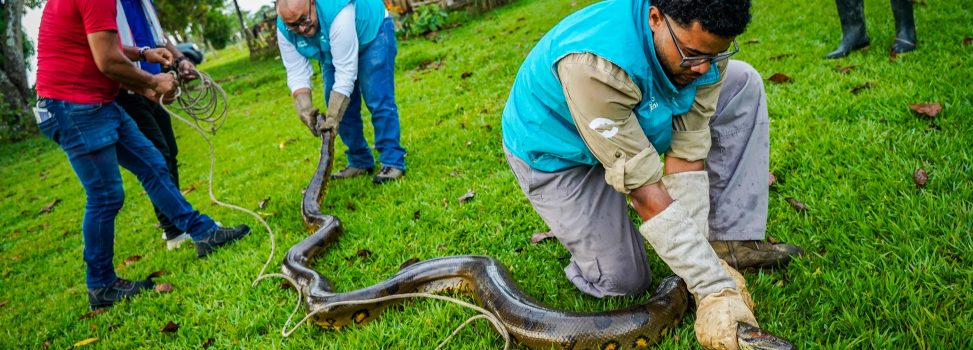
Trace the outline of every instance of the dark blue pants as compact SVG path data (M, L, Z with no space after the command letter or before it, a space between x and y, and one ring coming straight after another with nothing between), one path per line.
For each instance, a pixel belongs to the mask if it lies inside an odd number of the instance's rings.
M129 170L138 178L152 202L157 207L180 229L190 234L195 241L212 234L217 227L212 219L195 211L172 182L163 157L139 130L133 120L114 102L99 104L79 104L50 99L41 99L37 104L51 113L51 118L38 125L42 133L57 143L65 152L86 193L86 203L82 228L85 246L84 259L87 265L86 277L88 289L101 288L114 283L117 278L113 266L114 220L124 201L124 195L119 165Z
M364 135L361 108L362 98L371 114L375 137L375 147L379 153L379 160L382 165L404 170L406 150L401 146L400 127L398 111L394 96L394 64L397 48L393 24L390 18L386 18L375 39L359 50L358 77L350 97L350 103L340 123L338 131L342 141L349 148L346 152L349 166L357 168L370 169L375 167L375 161ZM329 101L334 81L335 68L330 63L322 66L324 74L325 98Z

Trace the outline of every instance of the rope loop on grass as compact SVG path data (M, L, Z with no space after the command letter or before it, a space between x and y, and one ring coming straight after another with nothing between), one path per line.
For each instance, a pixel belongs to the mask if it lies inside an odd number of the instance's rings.
M457 334L470 323L479 319L486 319L501 335L505 341L504 350L508 350L510 343L509 331L495 314L479 306L454 298L428 293L406 293L390 295L379 298L336 302L323 305L320 309L310 312L292 327L288 329L300 308L303 295L295 281L286 275L277 273L265 274L266 268L270 265L276 250L275 236L269 224L258 214L242 207L220 201L215 196L213 192L214 183L213 178L216 163L215 148L201 127L200 123L208 124L213 135L224 124L227 110L225 91L205 73L197 71L200 84L184 92L183 87L177 87L173 98L177 109L187 114L195 122L192 122L169 110L164 103L159 103L166 112L194 129L206 141L209 150L210 164L208 179L208 191L211 201L221 206L246 213L257 219L266 228L271 244L271 249L267 260L250 286L254 287L262 280L273 277L283 278L294 287L298 294L297 303L281 330L282 337L289 337L313 316L330 308L343 305L371 304L389 300L413 298L420 297L447 301L473 310L480 313L469 318L460 325L437 346L436 350L441 349Z

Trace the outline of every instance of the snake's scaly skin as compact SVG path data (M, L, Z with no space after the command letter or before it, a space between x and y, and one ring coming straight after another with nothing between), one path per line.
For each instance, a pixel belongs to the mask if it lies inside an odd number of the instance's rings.
M349 292L337 293L325 277L308 267L310 260L325 250L342 233L342 226L337 217L320 213L320 201L324 195L332 164L334 133L330 130L322 133L322 144L319 164L303 197L302 212L306 224L314 233L291 248L286 255L282 266L284 274L295 280L314 322L329 329L367 322L377 317L386 308L396 303L399 299L367 304L327 306L336 302L373 299L401 293L454 291L472 294L481 306L497 316L507 329L514 341L532 349L627 349L648 347L655 343L681 320L689 303L689 294L685 283L675 276L664 279L649 300L642 304L612 311L591 313L566 312L547 307L521 292L505 267L495 259L484 256L456 256L431 259L410 265L384 281L374 285Z

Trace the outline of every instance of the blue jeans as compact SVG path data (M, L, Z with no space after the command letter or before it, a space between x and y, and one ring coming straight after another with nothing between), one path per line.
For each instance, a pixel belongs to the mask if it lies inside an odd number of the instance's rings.
M357 168L370 169L375 168L375 161L364 135L361 108L362 97L372 116L372 122L375 133L375 147L380 155L379 160L382 165L404 170L406 150L400 144L400 127L398 111L394 96L394 65L397 47L393 24L390 18L385 18L375 39L359 49L358 77L350 97L350 103L340 123L338 131L343 143L349 148L346 152L349 166ZM326 102L329 98L334 82L335 67L331 63L323 65Z
M119 165L131 171L139 180L153 203L180 229L190 234L195 241L211 235L216 228L214 221L194 210L171 180L163 157L140 131L132 119L114 102L98 104L79 104L50 99L41 99L37 106L48 109L52 117L37 125L43 134L58 144L65 152L86 193L86 203L82 227L85 246L84 257L87 267L86 280L89 289L100 288L113 284L117 278L113 266L114 220L124 201L124 195Z

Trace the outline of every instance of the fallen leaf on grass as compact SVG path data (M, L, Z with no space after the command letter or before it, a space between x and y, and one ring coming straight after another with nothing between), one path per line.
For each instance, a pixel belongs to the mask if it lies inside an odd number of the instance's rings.
M913 104L909 107L916 113L920 115L931 119L936 117L943 107L938 103L929 103L925 104Z
M963 46L968 46L973 45L973 37L972 37L967 36L963 38L962 43Z
M460 175L460 170L458 169L454 169L450 174L450 176L455 177Z
M43 345L42 343L42 348L43 350L47 350L50 346L50 342L48 341L44 341Z
M924 188L929 179L928 174L924 169L920 168L914 171L913 178L917 188Z
M191 184L190 186L180 192L184 196L196 190L196 186L195 184Z
M263 199L258 202L258 209L263 209L267 203L270 199L270 197L266 197L268 198Z
M413 213L413 220L416 221L420 219L421 214L419 210L418 210Z
M936 131L941 131L942 129L939 125L935 123L931 123L929 127L928 126L926 130L927 132Z
M768 59L772 61L781 60L781 59L791 57L795 55L792 53L782 53L777 55L769 57Z
M782 73L774 73L769 79L771 82L779 84L780 84L792 81L790 77Z
M285 280L283 282L282 280L279 286L282 289L291 289L295 288L290 284L290 282Z
M111 324L110 326L109 324L108 331L110 332L115 330L119 328L120 328L121 325L119 324Z
M777 179L774 173L773 172L769 172L768 175L768 187L772 186L777 183Z
M212 338L207 338L201 345L202 349L206 349L213 345L213 343L216 341Z
M8 300L3 300L1 301L0 302L0 308L1 308L9 304L11 302Z
M760 40L756 38L753 38L746 41L745 44L755 44L760 42Z
M465 72L461 74L461 78L464 79L466 79L472 76L474 74L471 72Z
M476 193L474 191L470 191L465 194L461 196L458 198L458 202L461 204L466 202L471 199L475 197Z
M88 312L79 317L78 321L83 320L85 320L90 319L94 317L107 311L109 309L107 308L102 308L92 311Z
M94 338L88 338L77 342L73 344L73 347L79 347L91 344L99 340L100 339L96 337Z
M837 65L839 66L835 66L836 71L837 71L842 74L847 74L852 70L858 67L857 65L851 65L843 66Z
M38 213L39 214L49 213L60 201L60 199L54 199L54 200L47 204L42 207Z
M132 255L134 256L130 256L125 259L124 258L123 264L126 266L133 264L138 261L141 260L142 257L138 255Z
M92 332L92 333L97 332L97 324L93 323L89 324L89 327Z
M861 92L862 90L869 89L875 86L873 82L866 82L862 84L854 87L849 91L853 94L857 94Z
M160 283L155 286L155 291L159 293L169 293L171 292L173 288L171 284L169 283Z
M767 237L767 241L772 244L777 244L781 243L776 237L768 235Z
M356 256L360 258L367 258L373 254L372 252L366 249L361 249L357 251Z
M407 267L417 263L421 261L420 259L414 257L409 259L400 265L400 270L404 269Z
M542 232L536 233L531 236L531 242L534 244L538 244L544 240L554 238L554 234L550 231L546 231L548 232Z
M179 325L171 321L169 321L160 331L160 332L165 333L173 333L179 330Z
M150 280L154 278L166 275L169 273L167 270L163 269L151 273L148 275L147 280Z
M808 211L808 207L801 202L799 201L794 198L789 197L785 199L796 211L800 213L804 213Z

